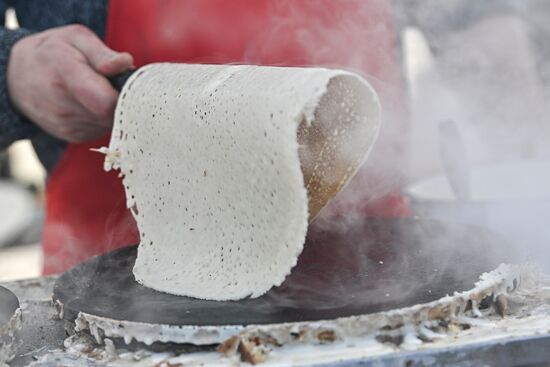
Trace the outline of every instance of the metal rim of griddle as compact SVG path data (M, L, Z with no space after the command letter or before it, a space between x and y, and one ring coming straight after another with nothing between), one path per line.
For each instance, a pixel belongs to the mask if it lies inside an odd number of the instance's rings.
M17 332L20 326L21 314L19 301L16 295L5 287L0 286L0 359L0 365L9 362L15 354L17 349L21 344ZM1 360L6 358L8 360Z
M19 301L16 295L12 292L6 288L0 285L0 328L8 324L13 317L20 306Z
M72 321L81 313L88 320L111 329L114 337L124 337L136 332L141 333L146 343L149 335L155 335L154 341L188 342L192 340L196 344L207 344L220 342L250 325L267 325L319 321L372 313L430 302L457 291L470 289L481 274L494 269L499 263L513 260L505 257L477 260L503 243L502 239L487 231L469 226L445 224L437 221L415 218L389 219L357 219L358 227L346 228L346 236L361 235L381 235L377 231L389 233L384 244L384 238L375 238L380 248L390 251L388 256L399 262L396 267L417 269L417 276L427 276L423 271L432 265L424 259L416 236L427 236L421 246L431 251L454 251L449 257L449 266L457 265L461 269L451 269L449 274L438 275L441 282L448 282L452 288L427 292L420 288L415 291L422 294L420 298L414 293L412 299L396 300L389 299L386 304L354 307L349 306L330 308L332 300L325 304L318 303L321 309L308 309L278 304L270 309L273 303L281 299L273 296L303 273L309 276L308 257L313 247L307 245L296 267L281 287L273 289L261 298L227 302L203 301L161 293L136 284L131 271L137 251L135 246L121 249L91 259L71 269L58 279L54 288L54 300L62 309L61 315L65 320ZM318 237L330 239L333 230L339 231L337 224L331 229L313 230L308 235L308 241L318 241ZM374 250L374 259L368 258L370 268L385 263ZM405 242L392 249L392 236L408 236ZM442 233L446 236L454 232L454 243L441 245ZM406 265L399 251L411 251L408 255L417 260ZM382 272L380 280L386 289L391 289L392 284ZM376 290L372 297L384 299L384 294ZM405 273L397 276L405 282L410 275ZM356 282L362 278L350 277L349 282ZM314 243L314 246L330 246L325 243ZM307 294L307 290L298 289L298 293ZM107 285L115 288L106 292ZM457 270L462 278L455 278ZM368 241L359 245L368 247ZM372 231L363 233L365 228ZM391 260L385 259L387 265Z

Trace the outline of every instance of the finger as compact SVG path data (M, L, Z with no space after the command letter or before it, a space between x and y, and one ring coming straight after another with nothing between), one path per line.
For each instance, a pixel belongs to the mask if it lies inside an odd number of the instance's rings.
M129 53L124 52L120 53L117 53L115 57L101 65L95 70L106 76L111 76L122 73L133 68L134 68L133 63L133 57Z
M96 72L87 63L73 60L66 64L61 70L63 70L61 77L64 82L68 92L85 108L92 114L98 118L98 124L105 127L110 127L112 124L112 118L118 95L118 93L110 84L106 78Z
M100 62L97 66L92 66L97 72L105 76L112 76L126 71L134 68L133 63L133 57L129 53L123 52L119 53L117 52L110 58ZM91 61L88 59L89 63Z
M123 52L116 52L105 45L102 40L97 37L94 33L85 27L81 26L72 26L74 30L69 40L72 46L79 50L83 54L94 70L104 75L108 76L120 73L132 68L133 64L133 58L129 53Z

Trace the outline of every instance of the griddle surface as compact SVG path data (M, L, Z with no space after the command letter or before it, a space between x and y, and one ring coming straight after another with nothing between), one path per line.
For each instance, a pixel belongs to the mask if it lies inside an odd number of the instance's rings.
M504 255L500 238L479 228L445 224L438 222L411 218L399 219L342 218L328 223L317 223L310 228L304 250L296 266L283 284L259 298L223 302L207 301L166 294L139 285L134 279L132 272L138 246L129 247L96 257L73 268L59 278L54 289L54 299L64 304L64 318L71 321L81 312L117 320L174 325L191 325L204 326L264 324L317 320L371 313L433 301L453 292L471 289L481 273L495 269L501 262L511 262Z

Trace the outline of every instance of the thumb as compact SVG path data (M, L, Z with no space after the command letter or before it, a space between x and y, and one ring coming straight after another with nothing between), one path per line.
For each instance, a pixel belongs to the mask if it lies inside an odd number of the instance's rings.
M123 52L116 52L105 45L102 40L97 37L92 31L85 27L81 26L74 26L75 29L69 42L82 53L86 58L88 62L95 71L103 75L108 76L114 75L125 71L133 67L133 58L129 53Z

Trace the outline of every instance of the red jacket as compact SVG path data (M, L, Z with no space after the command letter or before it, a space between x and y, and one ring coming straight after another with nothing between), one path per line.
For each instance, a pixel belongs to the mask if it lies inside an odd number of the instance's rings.
M360 73L372 83L379 94L383 105L384 123L404 132L402 86L398 51L389 0L166 0L159 2L148 0L111 0L109 4L106 43L115 50L130 52L134 57L137 66L160 61L195 63L245 63L267 65L307 66L311 65L344 68ZM43 238L43 246L45 258L44 272L48 274L63 271L93 255L139 242L139 235L134 221L126 207L123 186L116 172L104 173L103 168L103 156L89 149L108 145L108 137L90 143L69 145L63 157L49 178L47 186L47 214ZM354 192L353 200L347 201L344 193L339 203L332 204L333 211L347 211L352 206L367 213L387 215L402 214L404 206L399 193L399 144L385 136L384 131L364 171L352 183L348 192ZM378 164L383 156L386 163L388 156L393 158L391 164Z

